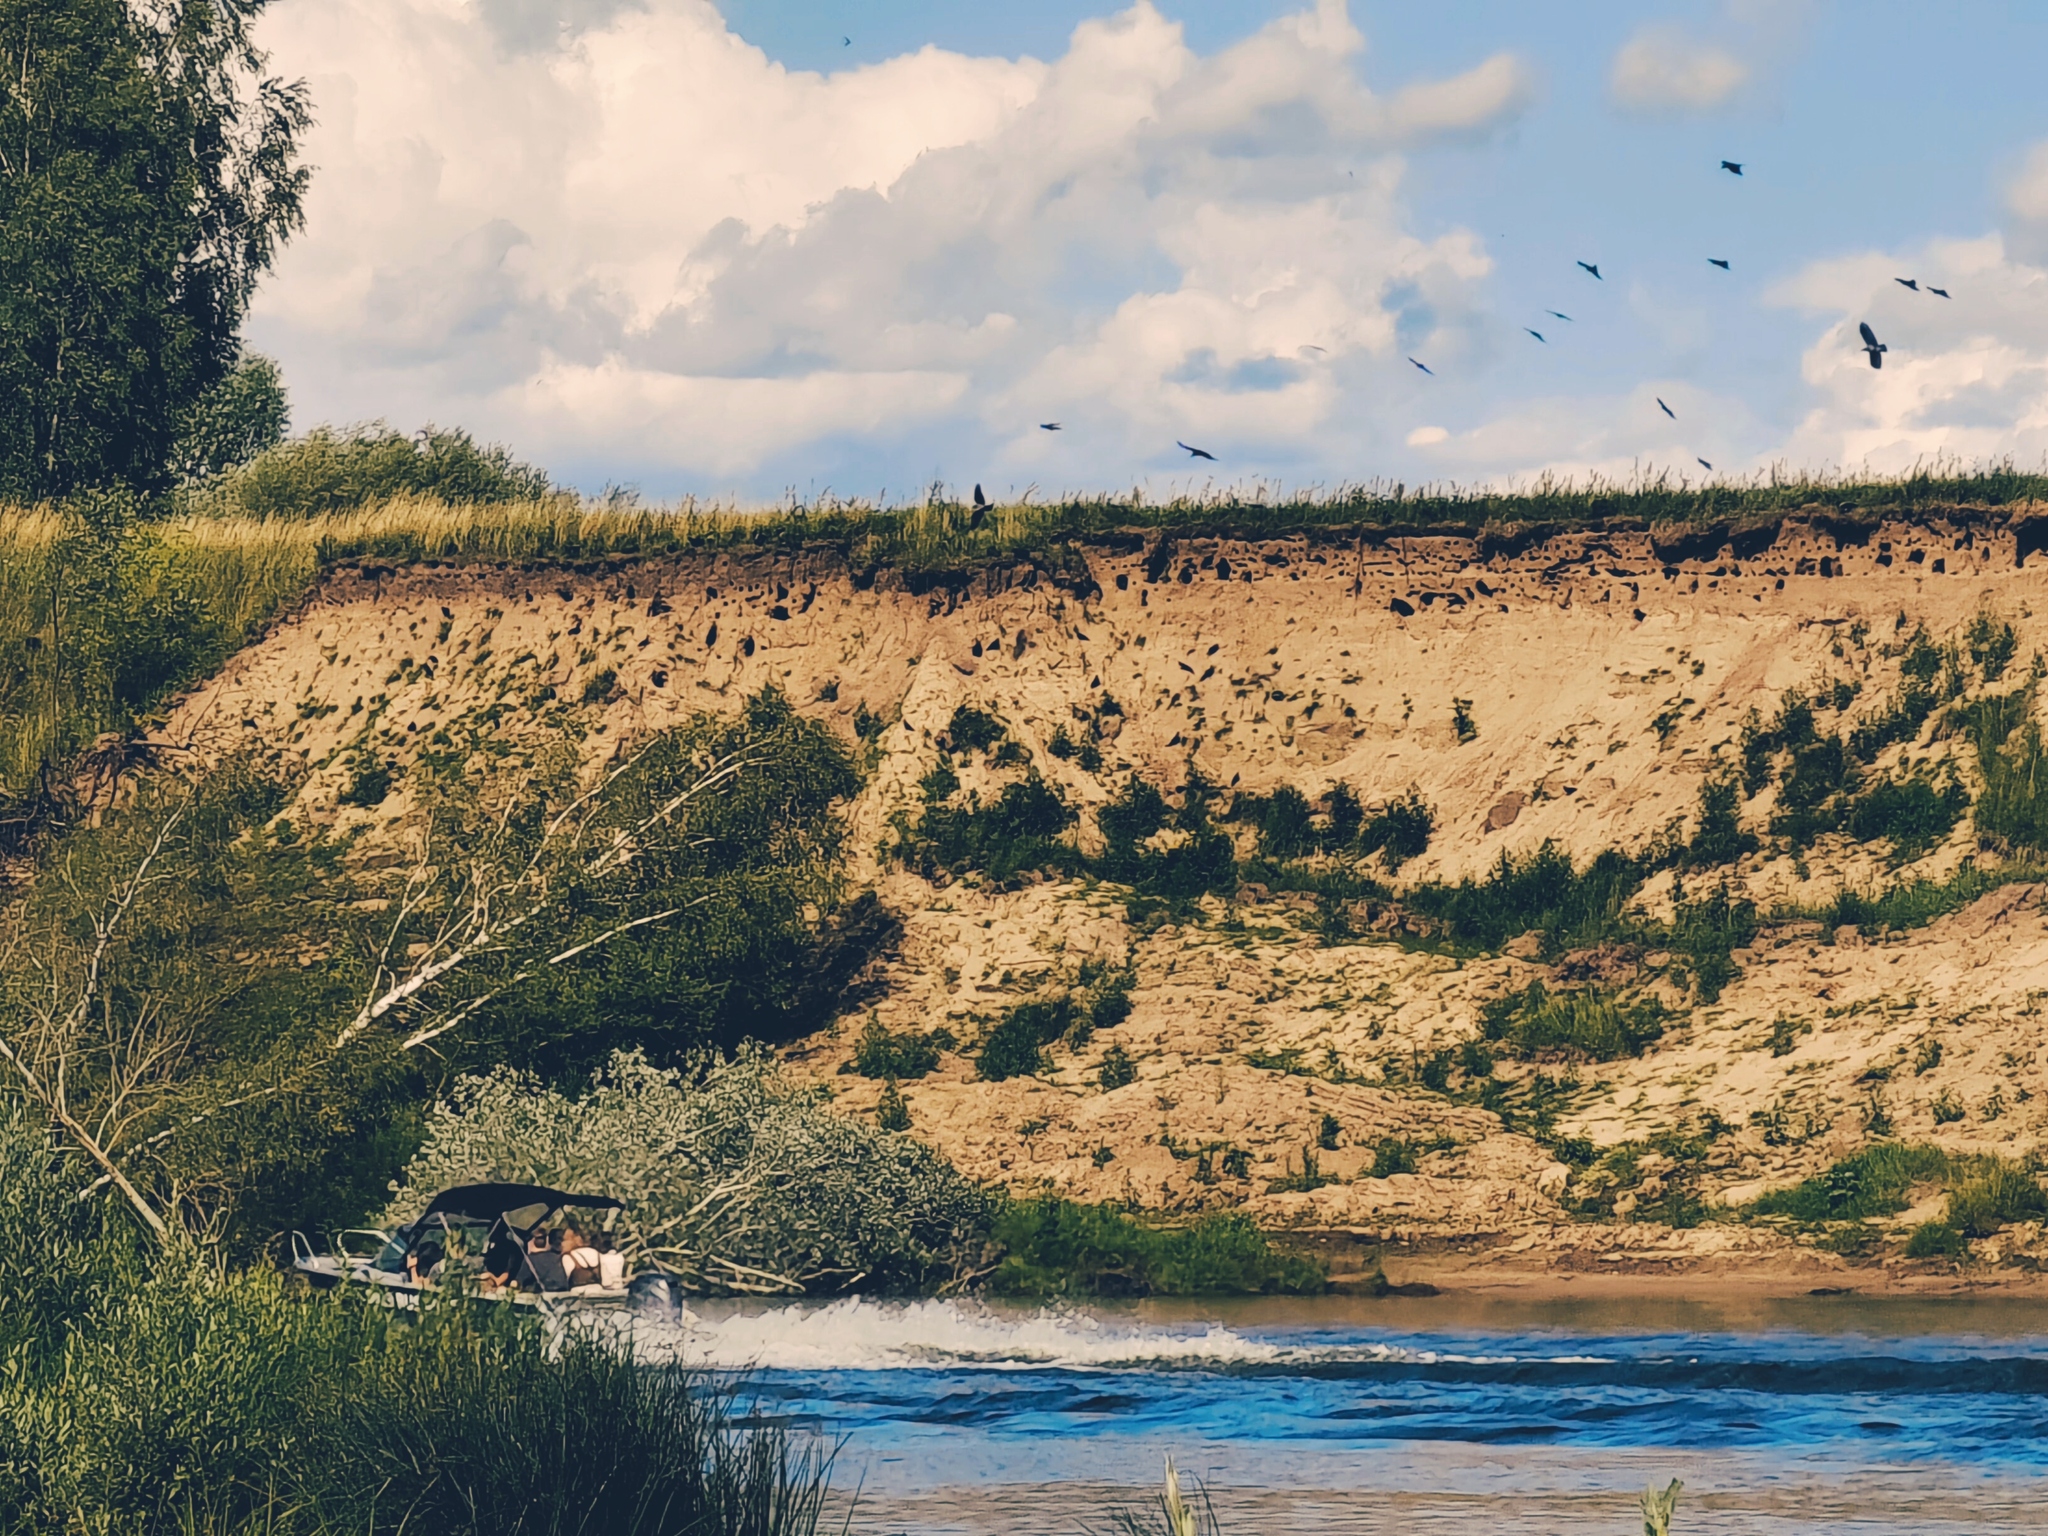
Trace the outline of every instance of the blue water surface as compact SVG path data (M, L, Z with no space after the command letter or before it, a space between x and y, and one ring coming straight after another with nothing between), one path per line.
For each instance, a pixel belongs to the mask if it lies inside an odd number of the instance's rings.
M946 1303L854 1303L702 1318L695 1327L697 1357L753 1371L748 1386L761 1414L814 1423L867 1449L931 1443L934 1431L968 1431L975 1441L1128 1437L1326 1451L1399 1442L1459 1442L1474 1446L1796 1451L1803 1458L2041 1467L2048 1459L2048 1331L2035 1335L2026 1316L1988 1331L1873 1331L1864 1317L1848 1328L1658 1329L1540 1326L1380 1327L1348 1319L1330 1324L1204 1319L1168 1322L1102 1314L999 1312Z

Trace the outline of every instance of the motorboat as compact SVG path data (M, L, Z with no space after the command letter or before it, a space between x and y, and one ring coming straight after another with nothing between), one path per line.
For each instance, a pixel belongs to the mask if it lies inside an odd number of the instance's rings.
M436 1194L418 1219L390 1230L363 1228L335 1232L324 1254L301 1230L291 1232L293 1268L318 1289L360 1283L391 1305L414 1310L423 1295L445 1291L494 1302L555 1310L669 1309L673 1303L668 1279L657 1270L619 1274L615 1284L593 1283L573 1286L529 1249L534 1234L568 1212L586 1213L587 1231L607 1229L625 1203L611 1196L572 1193L532 1184L482 1183L454 1187Z

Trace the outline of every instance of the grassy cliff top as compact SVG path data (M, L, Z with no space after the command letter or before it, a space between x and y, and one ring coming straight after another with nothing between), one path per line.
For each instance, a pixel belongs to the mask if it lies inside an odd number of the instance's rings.
M201 544L300 551L295 561L345 558L542 560L750 547L791 548L816 542L842 545L857 563L917 567L1042 550L1070 540L1110 537L1138 529L1270 539L1339 528L1452 533L1507 526L1570 529L1759 523L1795 513L1858 521L1964 512L1982 517L2048 501L2048 476L1999 467L1971 470L1936 468L1888 479L1770 475L1748 481L1697 485L1662 476L1628 484L1542 479L1520 490L1366 483L1281 496L1259 488L1230 488L1154 502L1137 493L1004 503L979 519L966 504L936 496L916 505L891 507L833 499L758 510L686 500L670 508L585 501L568 495L474 507L404 498L307 519L227 517L181 519L179 525Z
M1129 540L1149 531L1258 540L1310 536L1664 528L1760 527L1786 517L1824 518L1840 524L1943 518L2002 520L2048 500L2048 474L1940 467L1893 479L1765 476L1745 482L1693 485L1663 476L1626 484L1543 480L1517 491L1367 484L1281 497L1237 489L1151 502L1138 493L1010 503L984 512L938 497L907 508L828 500L764 510L695 502L651 508L562 494L470 505L406 496L303 516L283 515L288 497L267 516L193 509L161 520L103 525L81 510L40 508L0 509L0 808L48 793L66 764L102 733L129 731L178 689L191 685L314 587L322 570L342 560L546 563L743 550L836 549L854 567L935 570L1052 551L1076 542Z

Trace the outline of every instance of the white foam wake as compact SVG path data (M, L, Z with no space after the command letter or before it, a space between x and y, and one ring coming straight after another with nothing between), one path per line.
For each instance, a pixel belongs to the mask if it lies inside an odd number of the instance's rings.
M1428 1365L1601 1364L1611 1357L1538 1351L1508 1354L1453 1351L1353 1338L1281 1343L1242 1334L1218 1322L1146 1324L1061 1307L1030 1313L958 1300L887 1301L856 1297L825 1302L685 1308L675 1320L641 1317L630 1324L636 1350L643 1360L665 1360L714 1370L937 1370L965 1366L1001 1369L1226 1369L1236 1366L1302 1367L1342 1363L1408 1363Z
M966 1364L1018 1368L1097 1368L1169 1365L1213 1367L1283 1361L1296 1352L1244 1336L1218 1323L1169 1326L1115 1322L1081 1312L1049 1309L1031 1315L950 1300L896 1302L851 1298L818 1305L793 1305L720 1313L685 1312L677 1322L640 1322L635 1333L642 1351L663 1353L684 1363L718 1369L837 1370L933 1369Z

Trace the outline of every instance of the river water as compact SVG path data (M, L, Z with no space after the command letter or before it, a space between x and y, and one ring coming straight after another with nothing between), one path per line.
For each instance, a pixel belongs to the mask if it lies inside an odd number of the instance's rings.
M1019 1309L946 1301L699 1307L672 1342L698 1364L749 1371L750 1412L838 1440L837 1485L852 1494L855 1532L978 1533L1109 1531L1113 1510L1151 1496L1166 1453L1205 1484L1227 1536L1355 1532L1640 1532L1634 1501L1646 1483L1686 1482L1674 1533L2048 1533L2048 1318L2036 1301L1878 1301L1836 1296L1733 1306L1684 1301L1524 1304L1437 1297Z

